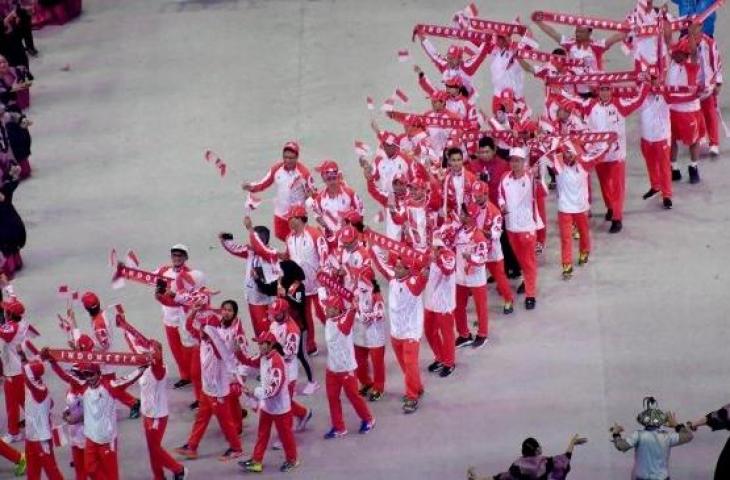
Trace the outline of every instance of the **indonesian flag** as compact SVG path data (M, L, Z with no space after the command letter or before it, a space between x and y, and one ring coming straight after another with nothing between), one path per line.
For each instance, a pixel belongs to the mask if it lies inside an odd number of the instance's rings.
M375 107L374 104L372 97L368 96L366 99L367 109L373 111Z
M399 49L397 53L398 57L398 61L402 63L408 62L410 59L410 55L408 50L406 49L401 49L400 51Z
M362 141L356 140L354 143L355 152L358 157L358 158L363 157L369 156L371 151L370 147Z
M395 100L393 97L389 97L391 98L386 99L382 106L381 104L380 110L384 112L392 112L394 109Z
M59 448L67 445L68 441L68 436L67 436L65 424L60 424L62 425L57 425L52 428L52 440L54 447Z
M79 298L79 292L76 290L71 290L68 285L60 285L58 288L58 294L59 298L64 299L71 301L77 301Z
M125 265L132 267L139 267L140 263L139 258L136 253L132 250L131 249L127 252L127 256L125 260Z
M398 87L396 87L394 94L397 98L401 100L402 102L408 104L409 100L408 96Z
M473 18L477 16L478 14L478 9L475 3L471 2L473 3L468 4L462 11L465 16L469 18Z
M226 163L214 152L211 150L206 150L204 154L204 158L206 162L211 163L218 169L221 177L224 177L226 173L227 167Z

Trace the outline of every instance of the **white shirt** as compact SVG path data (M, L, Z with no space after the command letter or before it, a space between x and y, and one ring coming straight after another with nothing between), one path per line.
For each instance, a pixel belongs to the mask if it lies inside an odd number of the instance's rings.
M225 360L225 352L220 352L221 358L216 356L211 340L209 341L202 341L200 345L201 376L202 382L202 389L205 394L210 396L219 398L226 397L230 392L230 379ZM210 337L217 336L216 328L210 325L205 325L202 330Z
M590 207L588 190L589 178L589 174L577 160L571 167L561 162L556 162L557 177L556 179L558 195L558 211L564 213L582 213L587 211Z
M662 429L653 431L644 430L636 431L626 438L627 443L635 449L635 465L633 471L633 478L639 478L647 480L664 480L669 477L668 464L669 466L670 449L679 442L679 434L675 432L671 432Z
M286 241L287 251L291 260L297 263L303 269L305 276L304 284L306 296L316 294L318 285L316 277L321 265L320 260L320 253L326 254L327 250L327 244L321 233L315 227L305 226L302 232L298 234L293 231L287 236Z
M46 389L46 395L42 402L37 402L34 398L30 389L26 385L25 390L25 401L24 405L25 421L25 432L26 440L31 441L47 441L51 439L52 435L50 416L52 405L52 400L46 386L39 385L34 380L30 380L41 388ZM26 365L26 379L32 379L33 377Z
M289 382L293 382L297 380L298 376L298 360L296 356L298 350L301 333L293 320L290 319L283 323L272 321L269 328L270 332L274 335L278 342L282 347L284 354L283 358L287 368L287 378Z
M354 326L353 339L354 344L358 346L369 348L381 347L385 345L386 336L385 315L385 308L384 303L380 294L374 295L371 287L359 282L358 286L359 298L358 308Z
M494 96L499 96L504 90L509 89L513 90L516 98L522 98L524 88L523 71L518 61L514 58L514 54L510 49L500 50L496 47L490 55L490 70Z
M603 161L626 161L626 134L625 117L620 113L618 108L614 101L605 104L599 101L593 101L586 116L586 122L590 131L597 132L615 132L619 139L612 145ZM615 101L623 102L622 98Z
M697 73L699 69L697 65L691 64L687 61L683 64L679 64L672 60L667 71L666 81L666 85L671 86L693 86L697 85ZM673 103L669 106L670 110L680 112L696 112L700 110L700 99L695 99L690 101L681 103Z
M273 352L270 356L264 356L260 358L260 366L261 386L256 388L262 400L261 410L273 415L281 415L291 410L291 399L288 386L289 380L286 373L287 368L281 356Z
M663 95L650 93L646 98L640 109L641 138L650 142L669 141L671 138L670 108Z
M274 205L274 215L284 219L292 205L305 203L306 197L306 188L314 189L313 180L308 170L303 164L298 162L293 170L287 170L284 166L283 162L280 161L270 168L265 177L258 182L252 184L252 192L259 192L264 190L273 184L276 185L276 193Z
M571 68L574 74L581 74L602 71L602 56L606 48L606 43L604 39L596 40L590 40L586 46L579 46L574 37L563 36L560 43L566 50L569 58L583 60L584 66ZM590 85L577 85L575 90L579 93L586 93L591 91Z
M543 227L542 221L536 210L534 194L534 181L528 170L521 178L514 178L512 173L506 174L500 182L499 205L502 210L505 221L505 226L508 231L517 232L534 232Z
M151 368L147 368L142 375L139 381L140 389L141 412L145 417L152 418L163 418L168 416L169 412L168 408L167 385L167 373L166 368L163 378L158 380L155 376Z
M423 334L424 308L422 294L414 295L409 287L416 287L420 280L416 277L412 276L402 281L395 279L390 281L389 295L388 300L389 316L391 324L391 336L396 339L405 339L420 340Z
M337 317L327 319L325 325L325 338L327 346L327 369L332 372L337 373L354 371L357 367L354 350L353 335L351 327L345 324L349 321L354 322L355 312L351 311ZM343 330L347 330L346 334Z
M3 376L8 377L16 376L22 374L22 364L17 353L17 346L22 344L26 338L28 329L28 323L24 320L14 324L8 320L6 324L0 326L0 331L3 335L0 339L0 360L3 366ZM14 328L16 333L11 334Z
M387 157L384 151L379 150L374 161L374 176L378 189L388 195L393 194L392 181L396 174L409 175L409 166L407 161L402 156L397 155L392 158Z
M179 290L176 280L178 276L178 272L173 268L169 266L164 266L159 268L156 273L160 274L164 269L163 277L173 280L170 284L171 290L176 293L188 292L205 286L206 282L204 274L197 270L192 270L188 271L194 282L193 286L187 283L183 284L187 287L183 290ZM185 313L183 307L169 307L162 304L163 324L169 326L184 327L185 317ZM183 334L184 328L181 328L181 335Z
M456 261L454 253L442 255L443 262L440 258L437 262L432 262L429 272L428 280L424 293L425 309L431 312L442 313L449 313L453 312L456 306Z
M117 438L117 423L115 405L115 400L112 396L103 382L95 388L87 387L84 392L83 397L84 425L84 435L89 439L98 444L110 444Z
M485 237L482 231L475 228L468 230L461 228L457 234L456 239L456 284L469 287L476 287L486 285L487 280L486 267L488 249L488 245ZM470 259L468 262L464 257L465 253Z

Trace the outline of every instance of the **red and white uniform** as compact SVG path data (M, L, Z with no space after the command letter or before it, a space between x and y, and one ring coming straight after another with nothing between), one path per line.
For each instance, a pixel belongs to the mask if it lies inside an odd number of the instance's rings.
M583 43L578 43L574 37L563 36L560 42L561 46L566 50L569 58L583 60L583 66L572 68L573 73L578 74L598 72L603 71L603 56L607 49L605 39L593 40ZM587 85L576 85L576 91L581 94L591 92L591 87Z
M453 129L436 126L428 126L426 129L429 137L429 141L436 152L442 152L446 146L452 133ZM448 110L444 109L443 111L428 110L422 114L426 116L434 118L445 119L462 119L459 115Z
M8 430L9 434L17 436L20 432L20 410L25 406L25 392L21 361L17 353L17 346L23 345L27 337L29 325L26 320L15 322L7 320L0 328L0 361L5 379L3 383Z
M469 332L466 314L466 305L470 295L474 297L478 322L478 337L488 337L488 317L486 264L488 259L488 243L483 231L477 228L463 226L457 233L455 241L456 253L456 308L455 312L456 328L460 337L469 337Z
M503 91L509 89L513 91L516 98L521 99L524 95L524 73L519 63L515 57L514 49L508 48L501 49L495 46L489 55L490 63L490 76L492 83L494 98L500 97Z
M512 172L505 174L500 183L498 204L502 212L509 240L522 270L525 284L526 297L535 297L537 288L537 268L535 248L536 244L536 231L544 226L537 208L535 179L532 171L528 169L521 177L515 177Z
M434 353L435 361L439 362L448 367L454 367L455 361L454 313L456 306L456 260L453 252L443 246L436 257L436 261L432 263L424 293L425 312L424 317L424 332L428 343Z
M688 100L684 102L674 102L670 104L670 113L673 141L680 141L689 146L698 142L704 132L704 122L702 117L700 100L695 96L688 96ZM666 86L689 86L693 87L698 85L699 65L688 60L681 64L672 60L667 71Z
M341 182L336 193L332 195L326 187L317 192L308 202L311 203L312 210L323 219L330 234L336 234L344 224L343 216L345 212L353 210L362 216L363 214L363 203L360 197L350 186L343 182Z
M36 380L27 363L23 369L26 392L25 397L25 409L26 422L25 431L26 441L25 450L27 461L27 478L31 480L40 480L43 471L49 480L62 480L63 477L57 465L53 451L52 436L52 427L50 417L53 403L48 390L42 381Z
M273 301L271 297L260 292L255 279L253 273L260 270L263 274L263 282L271 283L277 280L281 274L276 250L262 243L256 233L252 231L249 236L251 245L245 245L237 243L232 240L221 240L222 245L226 251L232 255L246 260L246 264L244 276L244 291L255 336L267 327L267 306Z
M658 60L658 47L656 34L651 36L635 37L632 42L632 53L635 60L638 64L656 65ZM653 8L648 10L638 5L626 18L627 22L637 27L658 25L665 19L671 22L672 18L671 15L662 13L658 8ZM662 38L662 51L665 55L667 51L666 44Z
M427 283L428 277L422 273L415 275L410 275L400 279L395 278L394 271L375 254L373 258L378 269L389 281L388 303L388 312L391 323L390 327L392 346L405 377L406 391L405 395L410 400L417 400L423 391L418 362L419 343L423 333L424 311L422 294Z
M281 323L274 321L271 322L270 331L274 336L284 352L284 361L287 367L287 377L289 393L291 400L291 412L294 417L303 418L307 416L308 410L302 405L294 400L294 393L298 376L298 364L297 353L299 346L301 331L295 321L291 316L287 316L286 322Z
M640 109L641 141L641 150L646 163L651 188L662 193L662 198L671 198L672 194L671 167L670 159L671 151L671 120L669 103L662 93L651 92L646 98Z
M297 162L296 166L291 170L285 169L283 161L278 161L270 168L266 174L260 181L252 183L250 191L254 193L264 191L274 184L276 187L276 193L274 203L274 216L281 218L285 218L291 207L291 206L304 203L306 199L306 188L314 190L314 181L308 169L301 162Z
M403 175L410 178L410 161L398 153L392 158L387 156L383 151L379 150L373 162L373 178L378 190L385 193L386 196L393 192L392 185L393 178L397 175Z
M357 311L353 331L353 340L357 365L356 372L361 385L370 387L375 391L383 393L385 382L385 365L384 361L386 336L385 313L385 306L381 293L373 293L373 285L369 282L361 280L357 283L358 298ZM370 375L370 363L372 363L373 371L373 376Z
M389 200L389 193L379 189L373 180L368 180L367 185L368 191L374 200L380 204L384 209L383 215L385 224L385 235L394 240L400 241L402 238L402 233L403 231L402 224L397 222L394 218L388 204ZM404 198L400 196L394 197L395 203L395 207L393 210L397 211L404 202Z
M272 350L265 356L258 356L252 359L241 356L238 357L244 364L255 368L259 368L261 385L255 388L254 395L260 401L258 437L252 455L252 459L257 462L262 462L269 442L272 424L276 426L277 432L282 443L287 461L293 462L297 461L297 449L292 427L291 399L289 386L290 382L287 376L287 367L283 358L278 352Z
M454 213L458 215L460 213L462 204L471 198L471 187L476 180L476 176L464 166L460 173L456 174L449 168L443 182L443 214L445 218Z
M476 226L484 233L487 243L488 248L486 265L490 275L495 279L497 290L500 295L506 303L512 303L514 298L504 268L504 258L500 239L503 231L503 219L501 211L495 204L488 200L486 205L480 205L480 211L476 221Z
M701 38L697 43L697 51L699 63L698 83L703 89L700 96L701 108L709 141L710 146L719 146L719 127L720 121L718 112L717 97L715 94L715 88L723 83L722 66L721 57L715 40L706 34L702 34Z
M412 198L408 198L391 212L391 216L394 222L401 227L402 236L402 240L417 250L424 251L428 248L430 231L429 218L427 206L427 198L420 201L416 201Z
M424 38L421 43L427 55L442 75L442 79L444 82L452 78L458 77L462 79L462 83L471 93L475 90L472 80L473 76L476 72L490 51L489 47L489 43L486 42L481 45L477 54L462 62L458 68L454 69L450 68L447 63L445 57L440 54L428 38Z
M326 257L328 248L325 240L320 230L315 227L309 226L305 226L302 232L298 234L292 231L286 239L286 250L290 259L298 264L303 270L306 277L304 283L306 295L315 295L317 291L318 285L316 278L317 273L322 265L321 261Z
M352 329L355 321L356 310L352 308L345 313L327 319L325 325L325 338L327 345L326 389L332 425L338 432L346 431L342 411L342 405L340 399L340 394L343 389L354 409L362 421L371 422L373 417L365 401L358 393L357 379L355 372L357 365L354 348Z

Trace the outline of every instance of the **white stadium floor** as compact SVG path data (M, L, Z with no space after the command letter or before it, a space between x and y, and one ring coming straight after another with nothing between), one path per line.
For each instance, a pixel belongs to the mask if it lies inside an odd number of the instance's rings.
M123 301L131 321L148 335L164 338L159 309L150 289L134 284L112 291L106 262L110 248L136 250L146 268L165 263L169 246L180 241L191 247L191 264L207 273L210 284L242 303L242 264L221 250L216 237L219 231L242 233L243 196L238 183L261 177L289 138L301 141L303 162L312 167L325 157L336 158L357 190L367 196L352 146L356 138L374 144L364 98L371 95L378 103L400 85L410 96L414 110L427 108L409 64L398 63L396 51L408 47L414 60L432 76L436 73L410 35L414 23L447 23L462 2L429 1L221 0L89 0L79 20L36 33L41 56L33 61L34 177L19 187L15 202L28 227L29 242L23 253L26 265L14 284L28 307L28 317L43 333L41 344L63 345L54 315L65 307L55 294L59 284L97 291L106 305ZM701 185L675 184L675 209L664 212L659 200L641 201L648 184L638 145L636 117L628 122L629 140L627 210L622 234L608 236L601 205L592 220L594 246L590 262L568 282L561 281L554 198L551 202L548 248L540 259L538 307L527 313L520 300L512 316L502 316L500 301L490 286L490 346L477 351L459 350L456 371L448 380L423 373L427 392L416 415L401 414L402 378L390 350L387 355L387 397L372 407L378 422L372 434L324 442L330 419L323 390L302 401L316 410L308 431L297 436L302 464L289 479L459 479L471 464L484 474L504 471L518 455L522 439L537 436L546 452L561 453L572 433L587 435L590 443L577 449L570 478L593 480L629 479L633 454L620 454L609 442L608 426L616 420L631 430L643 396L653 394L684 421L727 403L730 334L727 328L730 234L728 155L701 161ZM550 9L623 18L633 1L481 1L481 16L499 20L526 19L534 9ZM709 479L727 434L702 431L692 443L672 453L672 479ZM151 478L140 420L120 420L121 478L133 480ZM192 479L233 478L242 474L237 465L217 462L226 445L214 421L200 447L201 459L188 463ZM190 390L170 392L171 418L164 443L171 448L183 444L193 419ZM230 174L222 181L202 157L206 147L216 150L229 164ZM267 453L265 478L280 478L281 452ZM528 77L528 96L535 110L541 110L541 84ZM617 46L608 56L608 69L623 69L630 65ZM250 455L255 438L256 419L245 421L244 450ZM730 52L722 11L717 31L722 52ZM486 64L476 77L484 99L490 95ZM271 202L256 211L255 221L270 224ZM49 373L59 414L63 388ZM57 452L63 471L70 476L67 448ZM344 406L350 432L359 424L350 406ZM317 380L323 381L324 354L314 359ZM11 476L10 464L0 461L0 479ZM432 359L424 341L421 358L423 368ZM367 198L366 221L376 212L374 203ZM554 45L538 32L544 50ZM396 128L379 114L380 124ZM686 180L686 150L681 159ZM728 107L726 90L720 103Z

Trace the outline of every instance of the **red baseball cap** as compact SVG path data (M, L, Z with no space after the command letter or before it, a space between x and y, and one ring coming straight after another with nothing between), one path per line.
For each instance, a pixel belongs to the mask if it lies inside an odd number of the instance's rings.
M76 342L78 351L88 352L93 350L94 345L94 341L89 335L85 334L81 334Z
M22 316L25 312L25 308L23 304L16 298L12 297L9 301L1 303L2 309L9 315L15 316L17 317Z
M447 91L443 90L436 90L431 94L430 99L436 101L446 101L449 97L450 99L450 95Z
M300 151L300 149L299 144L295 141L289 141L285 143L283 147L283 151L289 150L293 152L298 156Z
M302 204L296 204L291 206L287 214L287 219L296 218L307 217L307 212L306 207Z
M459 75L455 75L451 77L444 81L444 83L446 87L455 88L459 88L463 86L463 82L460 76Z
M489 187L488 184L480 180L476 180L472 185L471 189L472 195L483 194L487 195L489 191Z
M100 303L98 296L94 293L90 291L86 291L82 296L81 300L83 305L86 310L90 309L94 307L99 307Z

